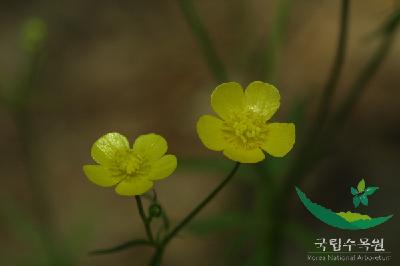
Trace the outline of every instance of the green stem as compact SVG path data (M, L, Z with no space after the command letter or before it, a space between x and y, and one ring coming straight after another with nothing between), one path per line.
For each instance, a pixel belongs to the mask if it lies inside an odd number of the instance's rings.
M303 178L313 164L315 157L316 147L319 140L319 134L328 114L332 98L334 91L337 86L340 76L342 67L344 63L347 40L349 9L349 0L342 0L341 5L340 27L335 59L330 75L324 88L322 98L315 123L312 125L311 130L299 149L298 158L293 164L291 168L288 172L282 188L274 192L274 203L271 207L270 213L271 215L271 222L266 236L268 248L267 265L278 265L280 256L282 239L283 222L285 215L285 211L288 200L288 195L294 184L302 178Z
M204 25L194 5L192 0L178 0L182 13L187 22L196 38L199 45L201 49L209 68L211 71L216 81L220 83L227 81L228 77L225 69L221 59L220 59L211 39L210 35Z
M162 258L164 251L165 246L159 245L158 245L151 261L149 265L152 266L160 266L162 261Z
M138 210L145 227L146 232L149 242L153 244L154 242L154 240L152 232L150 225L151 220L147 218L145 213L143 207L142 201L140 196L136 195L135 197L137 204Z
M134 239L136 240L131 240L118 245L111 248L100 249L89 252L88 256L89 255L103 255L107 254L121 251L131 247L138 246L154 246L154 244L149 242L148 240L142 239Z
M314 139L303 145L304 148L300 150L297 159L286 176L285 181L275 200L275 208L271 212L272 216L271 231L270 247L272 248L273 260L267 265L277 265L282 245L282 234L283 228L282 223L285 219L286 215L285 210L288 205L290 197L288 196L294 188L294 185L300 183L313 168L317 160L322 159L328 148L334 145L334 141L341 124L348 116L352 108L362 95L368 82L376 72L386 56L393 42L395 30L400 23L400 8L392 19L388 19L394 21L391 25L390 31L385 33L383 41L359 75L351 89L343 104L339 107L339 111L335 114L334 118L321 134L317 135Z
M379 68L386 57L388 53L393 42L394 38L393 34L385 36L385 40L382 42L377 50L366 65L357 79L351 87L348 95L344 101L339 107L335 115L333 124L340 124L345 121L345 119L358 101L365 90L369 81L373 78Z
M166 246L172 239L174 237L179 233L181 229L187 225L210 201L218 194L233 177L237 171L240 165L241 164L237 162L231 171L213 191L202 201L177 225L174 229L167 234L158 246L154 255L152 261L150 265L152 266L156 266L160 265L163 253Z
M41 168L41 163L37 150L39 149L38 142L38 136L36 133L35 126L32 120L31 114L29 111L29 104L34 93L38 93L37 88L37 82L41 69L44 55L42 50L38 50L26 55L27 65L13 87L11 92L4 99L16 125L21 144L24 163L27 171L26 177L26 181L30 189L32 196L32 202L41 224L51 230L48 194L44 187L44 176L45 174Z
M264 79L269 82L276 83L277 79L277 67L278 62L279 50L287 23L292 5L292 0L280 0L277 4L277 6L275 14L273 27L268 37L267 45L267 49L265 53L264 68Z
M315 122L316 132L323 126L328 115L329 111L332 101L333 96L342 72L342 68L345 61L348 31L349 11L349 0L342 0L341 5L341 10L340 27L335 59L331 69L330 75L324 88L322 97L319 108L317 112L317 118Z
M196 207L170 232L163 240L161 244L166 245L178 232L196 216L214 197L220 192L236 173L240 165L241 164L237 162L234 167L231 171L225 178L207 197Z

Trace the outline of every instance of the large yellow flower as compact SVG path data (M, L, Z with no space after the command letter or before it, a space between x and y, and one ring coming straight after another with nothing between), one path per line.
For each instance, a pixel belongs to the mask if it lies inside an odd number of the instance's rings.
M177 158L173 155L165 155L167 148L167 142L162 136L154 134L148 134L139 136L135 141L131 149L129 143L126 137L118 133L108 133L97 140L93 145L91 151L91 157L100 165L85 165L83 168L84 172L91 182L103 187L108 187L116 185L115 191L120 195L128 196L141 195L153 187L153 181L162 179L172 174L176 168L177 164Z
M265 158L263 150L269 154L276 157L281 157L287 154L291 149L295 142L295 127L293 123L271 123L267 122L274 114L280 106L280 96L279 92L273 85L254 80L243 92L242 86L235 82L224 83L216 87L211 96L211 103L213 110L217 113L220 118L209 115L204 115L198 120L197 127L197 131L200 138L204 145L208 148L215 151L223 151L224 155L232 160L244 163L257 163Z

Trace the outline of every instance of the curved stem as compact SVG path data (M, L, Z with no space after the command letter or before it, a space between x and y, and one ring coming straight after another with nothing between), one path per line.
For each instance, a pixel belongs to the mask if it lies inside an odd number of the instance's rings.
M88 255L105 255L107 254L121 251L131 247L138 246L151 246L155 245L151 243L147 240L143 239L134 239L136 240L131 240L118 245L113 247L109 248L100 249L89 252Z
M156 251L150 264L152 266L156 266L160 265L163 253L166 245L171 241L173 237L177 235L181 229L189 223L208 203L219 193L232 178L235 174L240 166L240 162L237 162L231 171L213 191L202 201L174 228L171 232L167 234L158 246L157 245Z
M154 243L154 240L150 225L150 222L151 220L147 218L143 208L143 206L140 195L139 197L137 194L135 197L137 204L138 210L142 220L145 226L147 237L150 243Z
M231 171L225 178L207 197L196 207L170 232L163 240L160 245L166 245L179 231L197 215L213 198L217 195L236 173L241 163L237 162L234 167Z

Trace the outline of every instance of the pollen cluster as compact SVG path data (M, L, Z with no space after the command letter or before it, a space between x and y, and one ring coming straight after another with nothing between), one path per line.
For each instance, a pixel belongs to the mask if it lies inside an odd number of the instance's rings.
M245 112L232 114L232 118L224 122L223 130L223 134L226 141L227 141L235 146L239 146L246 149L253 149L257 147L265 140L267 131L266 127L266 123L261 118L249 111Z
M124 151L119 154L116 155L116 159L115 159L113 167L111 169L112 172L114 172L118 175L123 176L126 178L132 178L144 172L143 170L145 163L145 161L143 157L132 150L128 150L130 151Z

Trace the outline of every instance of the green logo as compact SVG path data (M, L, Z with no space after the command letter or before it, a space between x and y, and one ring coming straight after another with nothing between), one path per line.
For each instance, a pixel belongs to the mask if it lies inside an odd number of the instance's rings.
M301 201L311 214L323 222L333 227L348 230L358 230L371 228L379 225L390 219L393 215L378 217L373 218L367 215L348 211L346 212L335 212L318 204L313 202L297 187L295 187L297 193ZM376 187L367 187L364 178L358 183L357 188L351 187L350 191L353 198L353 204L355 208L359 208L360 203L365 206L368 206L369 199L368 197L375 193L380 188Z

